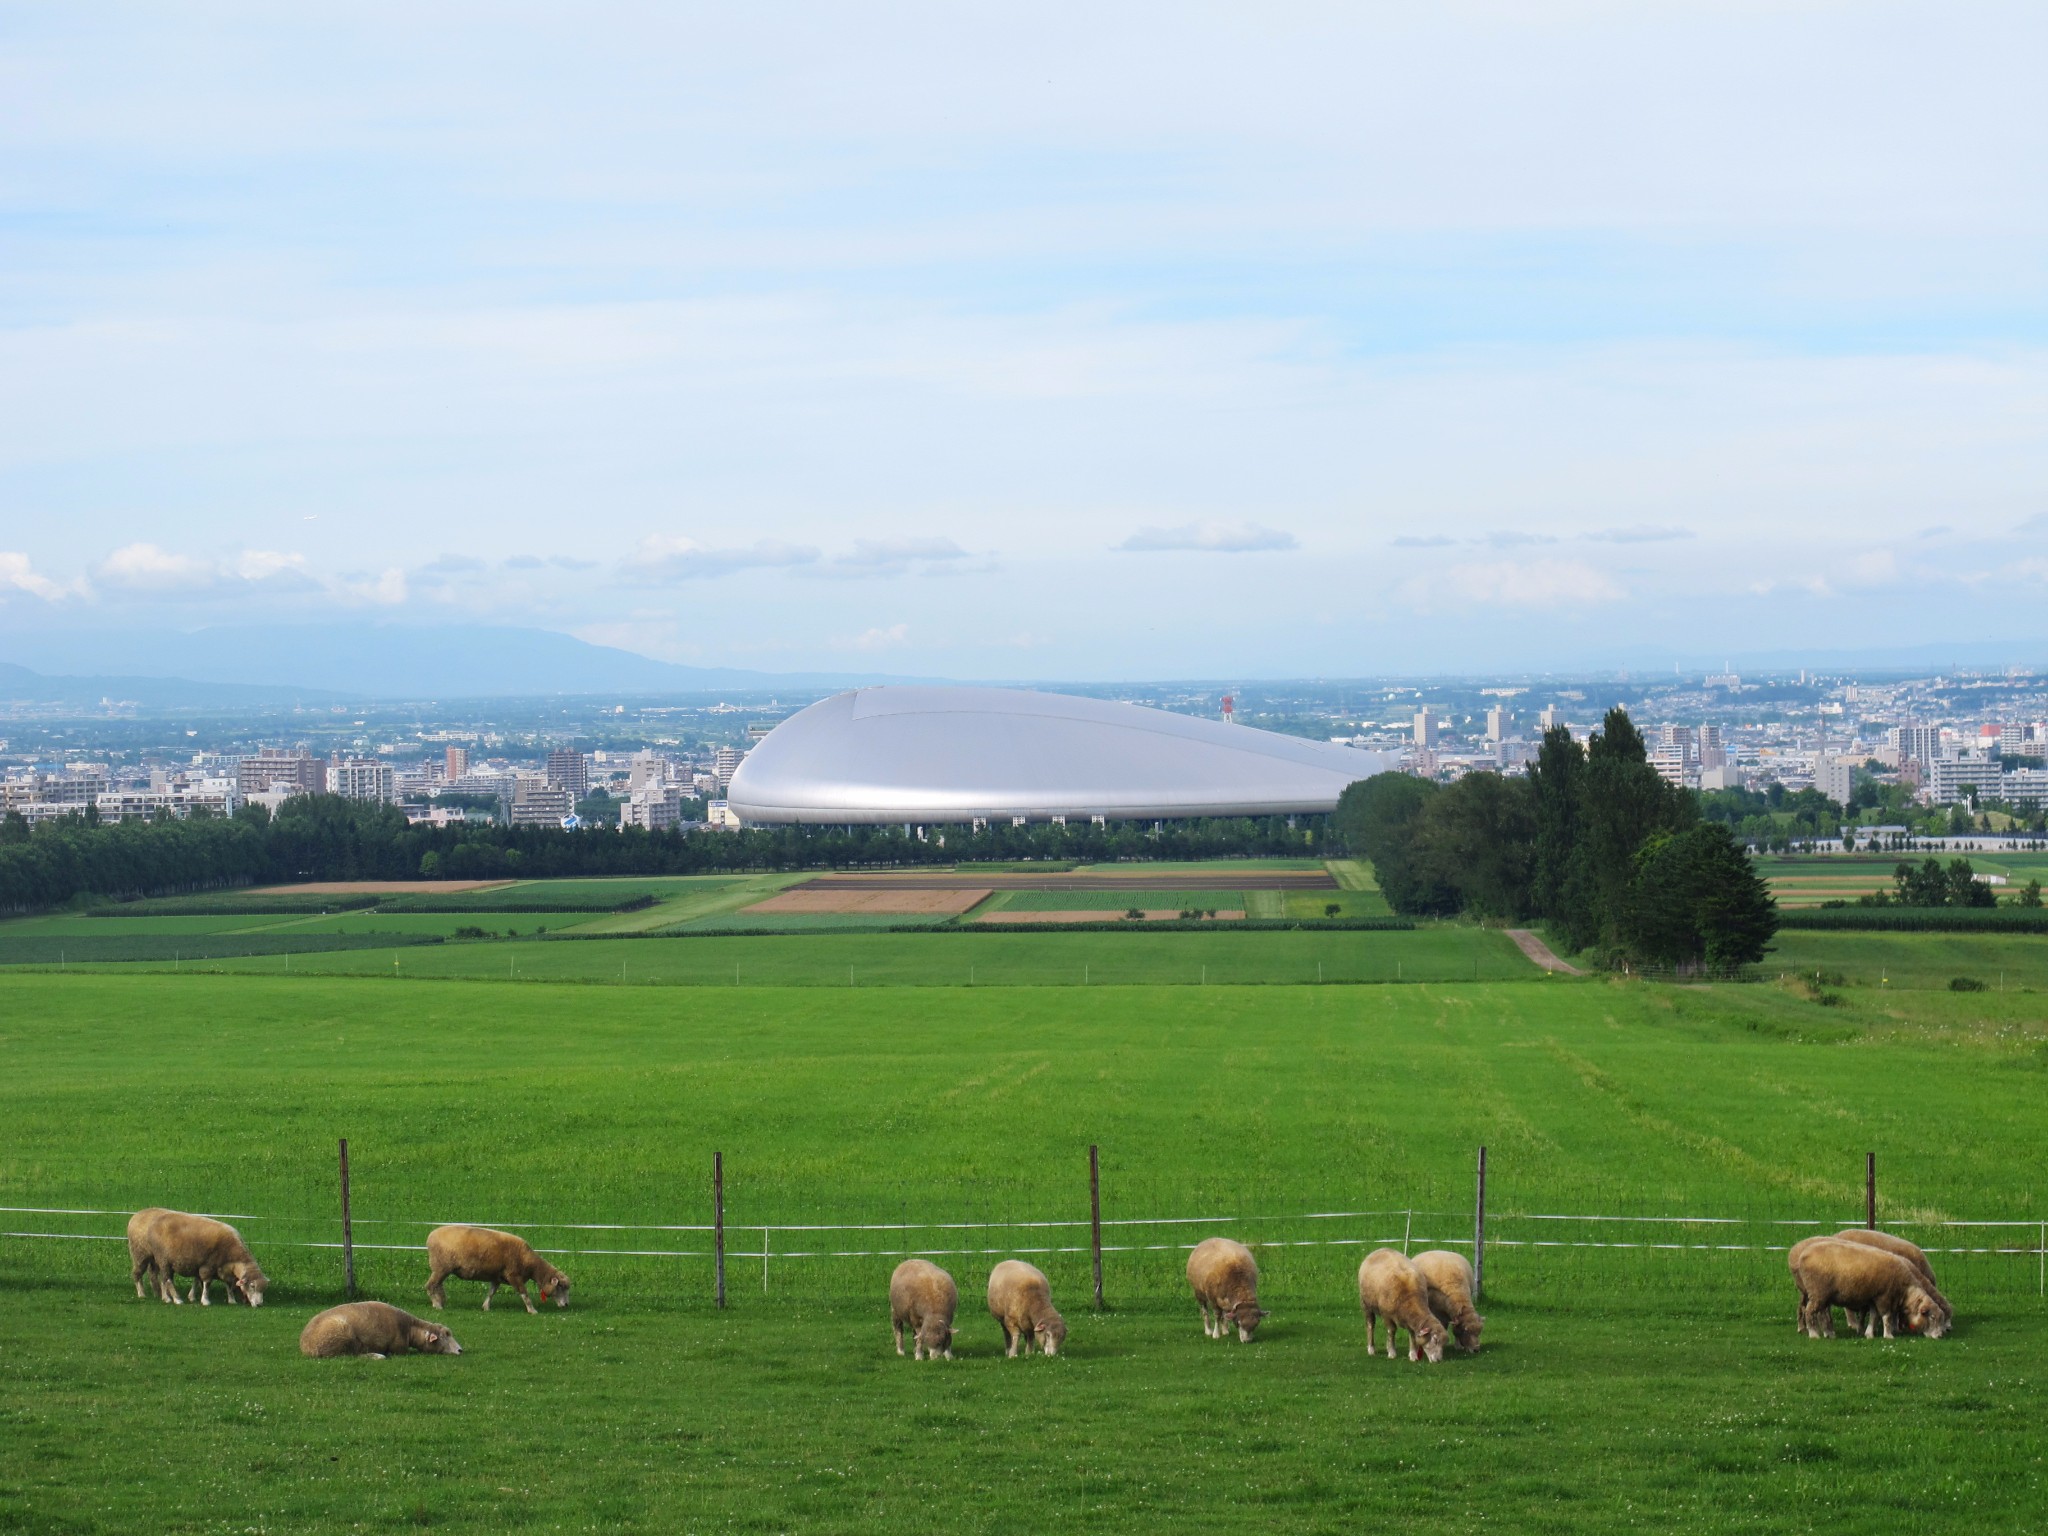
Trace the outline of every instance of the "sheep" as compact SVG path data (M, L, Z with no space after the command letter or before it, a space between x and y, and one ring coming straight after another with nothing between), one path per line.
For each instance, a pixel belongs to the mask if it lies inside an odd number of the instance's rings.
M458 1355L464 1351L445 1325L426 1321L389 1304L374 1300L337 1305L314 1316L302 1331L299 1342L302 1354L311 1358L329 1358L355 1354L376 1360L415 1351L420 1353Z
M932 1263L921 1259L909 1259L900 1264L892 1274L889 1294L896 1353L902 1355L905 1328L912 1330L913 1350L915 1359L953 1358L951 1347L954 1319L958 1303L958 1288L950 1275Z
M1904 1259L1883 1250L1834 1238L1818 1238L1801 1243L1787 1259L1802 1299L1802 1323L1810 1338L1834 1336L1832 1308L1839 1305L1846 1311L1872 1313L1882 1323L1884 1338L1891 1339L1900 1331L1924 1332L1929 1338L1941 1338L1948 1330L1948 1319L1920 1279L1918 1272Z
M1909 1241L1878 1230L1850 1228L1836 1234L1836 1239L1860 1244L1894 1254L1903 1259L1916 1270L1923 1285L1949 1320L1953 1320L1953 1308L1938 1286L1930 1264L1923 1250Z
M434 1230L426 1239L431 1271L426 1289L435 1310L445 1307L445 1279L451 1277L489 1282L482 1309L489 1310L497 1289L502 1285L513 1287L530 1315L538 1311L525 1286L530 1279L537 1284L542 1302L552 1298L559 1309L566 1307L571 1287L569 1279L532 1249L522 1237L492 1229L465 1225L445 1225Z
M1432 1314L1449 1327L1459 1347L1467 1353L1475 1353L1486 1319L1475 1311L1472 1299L1474 1279L1471 1265L1460 1254L1444 1250L1430 1250L1414 1256L1412 1262L1426 1282L1428 1304Z
M1206 1337L1227 1338L1229 1326L1235 1324L1240 1342L1250 1342L1259 1322L1270 1314L1259 1307L1257 1295L1257 1264L1251 1251L1241 1243L1215 1236L1195 1246L1189 1257L1186 1273L1197 1300Z
M192 1292L201 1305L210 1305L210 1284L217 1279L227 1285L230 1304L238 1293L251 1307L261 1307L268 1281L235 1228L214 1219L160 1208L147 1208L130 1219L128 1230L132 1276L141 1295L142 1276L153 1273L161 1301L182 1304L174 1280L180 1275L193 1277Z
M1376 1321L1384 1316L1387 1323L1387 1358L1395 1358L1397 1326L1410 1332L1409 1357L1411 1361L1442 1361L1445 1331L1428 1306L1428 1282L1412 1261L1394 1249L1377 1249L1361 1263L1358 1277L1360 1301L1368 1326L1368 1352L1373 1351Z
M1049 1283L1041 1271L1024 1261L1006 1260L992 1269L988 1284L988 1307L1003 1329L1008 1357L1016 1358L1021 1344L1028 1355L1033 1338L1045 1355L1056 1355L1067 1334L1066 1323L1050 1302Z

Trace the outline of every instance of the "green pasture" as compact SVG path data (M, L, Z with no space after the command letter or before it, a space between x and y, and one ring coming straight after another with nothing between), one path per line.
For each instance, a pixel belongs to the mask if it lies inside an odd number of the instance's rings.
M720 877L638 877L616 879L594 878L533 880L471 891L426 893L395 893L384 902L391 911L501 911L507 908L551 907L563 911L605 911L620 904L647 896L660 900L702 888L701 882Z
M994 1531L1174 1529L1855 1532L2025 1529L2043 1505L2048 1318L2033 1253L1948 1254L1949 1246L2031 1246L2015 1229L1937 1228L1940 1220L2048 1221L2037 1155L2048 1096L2048 1013L2029 995L1845 992L1832 1007L1785 987L1552 982L1355 987L851 989L745 985L684 1005L655 989L128 972L0 976L0 1198L8 1231L73 1232L75 1240L0 1236L0 1529L127 1532L273 1529ZM339 1290L334 1151L351 1139L360 1280L367 1293L420 1307L428 1224L479 1219L527 1229L577 1280L567 1312L479 1311L477 1286L450 1284L461 1358L309 1362L294 1349L304 1319ZM1860 1214L1863 1152L1879 1151L1882 1219L1928 1240L1960 1319L1951 1339L1813 1342L1794 1336L1782 1245ZM1485 1347L1434 1367L1366 1358L1351 1271L1370 1243L1469 1242L1474 1148L1490 1160ZM135 1300L118 1236L124 1211L155 1202L234 1214L274 1280L261 1312ZM1251 1347L1202 1339L1180 1275L1186 1244L1220 1230L1258 1243L1268 1321ZM958 1360L921 1366L893 1355L883 1301L889 1269L909 1249L934 1252L962 1283ZM1002 1361L979 1295L990 1263L1022 1251L1044 1266L1073 1329L1063 1358ZM1088 1307L1086 1148L1101 1145L1108 1313ZM726 1154L729 1309L711 1307L711 1152ZM664 940L501 948L656 952ZM975 940L907 935L844 941L941 949Z
M1988 989L2048 994L2048 935L2008 935L1961 933L1873 933L1782 930L1759 969L1766 975L1842 977L1844 984L1857 988L1922 990L1947 988L1958 977L1982 981Z
M790 935L617 938L548 938L292 957L292 973L477 980L653 985L817 987L872 986L1268 985L1525 980L1537 986L1566 984L1544 976L1498 931L1452 924L1389 932L1235 932L1220 922L1215 932L978 933L969 926L956 931L917 933L866 931L876 919L856 917L843 929L794 928ZM281 957L209 961L223 973L282 974ZM768 927L765 921L741 917L744 927Z

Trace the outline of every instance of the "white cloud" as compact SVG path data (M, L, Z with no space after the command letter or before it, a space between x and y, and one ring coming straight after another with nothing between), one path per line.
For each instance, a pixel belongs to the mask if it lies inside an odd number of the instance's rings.
M1120 550L1134 552L1188 551L1219 552L1243 552L1289 550L1298 547L1298 542L1291 533L1252 524L1210 521L1169 527L1149 527L1138 530L1116 547Z
M343 601L374 606L394 607L405 603L410 594L407 574L402 567L390 567L378 573L347 573L332 584L331 591Z
M153 543L137 542L115 549L94 569L94 577L101 586L156 593L204 591L217 586L222 578L219 568L211 562L171 552Z
M683 580L721 577L749 569L794 567L813 564L820 558L816 547L763 538L749 547L709 548L686 536L649 535L626 562L626 573L640 580Z
M0 551L0 592L11 590L28 594L49 602L58 601L71 594L74 589L38 573L27 555L19 552Z
M1454 566L1436 576L1411 578L1401 590L1408 605L1421 611L1499 607L1542 610L1584 608L1620 601L1626 594L1608 575L1583 562L1574 560L1542 559L1526 562L1504 561Z
M1690 529L1666 525L1638 524L1586 532L1582 537L1590 541L1624 544L1640 544L1690 539L1695 536Z
M949 537L856 539L850 551L835 558L824 569L828 575L879 577L901 575L918 569L926 573L961 568L960 563L969 560L969 552Z
M900 647L909 643L909 627L907 623L898 623L885 627L872 627L855 636L834 643L836 649L872 652Z

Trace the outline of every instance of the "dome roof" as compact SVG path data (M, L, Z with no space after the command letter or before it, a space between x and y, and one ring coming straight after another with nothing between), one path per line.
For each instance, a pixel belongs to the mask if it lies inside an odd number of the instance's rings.
M820 701L782 722L746 756L730 782L727 804L744 821L758 823L880 824L1065 817L1151 818L1329 812L1346 786L1394 765L1385 755L1114 701L999 688L898 686L855 690Z

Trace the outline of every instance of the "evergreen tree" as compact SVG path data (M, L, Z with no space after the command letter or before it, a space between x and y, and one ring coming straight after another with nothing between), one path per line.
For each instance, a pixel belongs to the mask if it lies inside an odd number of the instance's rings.
M1761 960L1777 927L1776 906L1766 883L1751 867L1749 858L1723 825L1706 823L1653 836L1638 853L1626 942L1630 951L1645 964L1725 971Z

